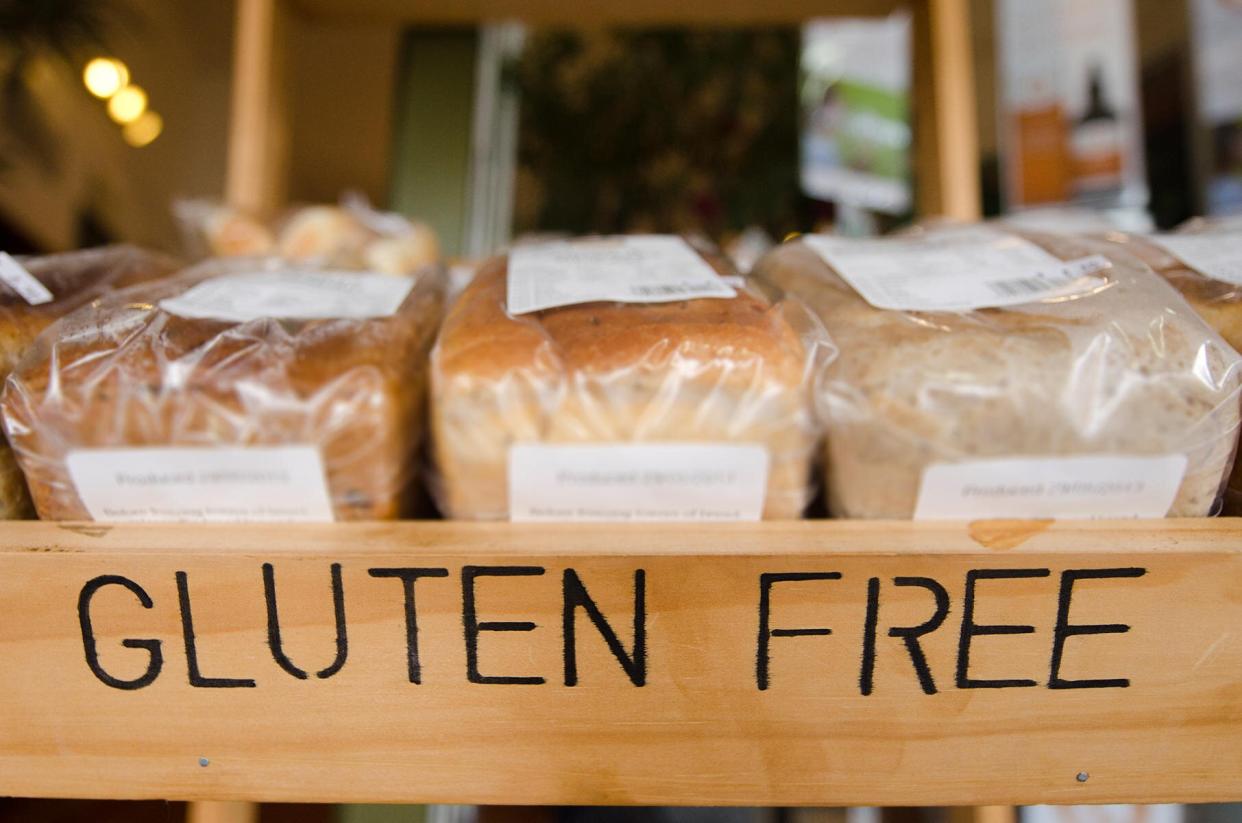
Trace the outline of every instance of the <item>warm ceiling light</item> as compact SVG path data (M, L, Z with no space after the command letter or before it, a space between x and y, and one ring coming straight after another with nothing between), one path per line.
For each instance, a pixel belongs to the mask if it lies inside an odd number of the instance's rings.
M147 106L147 94L141 87L134 85L128 85L117 92L110 99L108 103L108 112L112 119L120 124L130 123L137 120L144 112Z
M146 111L137 119L123 127L122 132L124 138L128 144L136 148L145 146L151 143L161 134L163 126L162 118L158 113L151 111Z
M129 71L126 65L116 58L94 58L86 65L83 71L83 82L90 93L99 98L110 98L129 83Z

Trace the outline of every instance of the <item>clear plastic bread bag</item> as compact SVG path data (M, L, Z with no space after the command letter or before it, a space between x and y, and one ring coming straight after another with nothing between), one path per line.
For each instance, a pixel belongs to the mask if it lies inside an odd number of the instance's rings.
M277 259L210 260L167 280L123 290L86 306L46 329L10 375L0 406L9 436L42 519L134 521L308 521L394 518L406 511L417 472L416 452L423 429L427 354L442 308L443 273L435 267L411 277L302 268Z
M829 356L819 322L797 301L738 277L716 250L672 235L642 235L527 244L487 261L448 312L432 356L432 418L436 497L446 517L481 520L606 521L700 521L799 518L812 495L810 466L818 435L808 391L814 373Z
M1236 350L1242 350L1242 217L1238 218L1195 219L1172 234L1134 235L1113 232L1105 238L1117 244L1155 270L1177 289L1198 314ZM1228 484L1223 513L1235 516L1242 513L1242 463L1237 463Z
M440 252L436 233L427 225L398 214L374 210L360 194L346 194L339 205L311 205L295 207L278 219L266 221L243 210L210 200L196 199L181 200L174 204L174 213L181 227L187 251L193 258L272 255L299 262L409 276L438 261Z
M114 289L166 276L175 271L179 264L170 257L131 246L118 245L42 256L20 257L0 260L4 275L0 287L0 376L7 375L41 331L60 317ZM31 516L33 511L23 477L7 441L0 441L0 519L18 519Z
M1140 235L1115 232L1104 235L1106 239L1119 245L1159 273L1181 293L1196 311L1237 350L1242 350L1242 218L1209 220L1200 218L1188 223L1173 234Z
M826 430L826 468L830 512L838 516L860 518L973 519L987 517L1118 517L1199 516L1215 513L1233 458L1239 427L1239 356L1152 270L1107 240L1019 232L986 226L957 226L872 241L809 236L780 246L758 263L756 274L803 298L820 317L839 353L816 385L816 404Z

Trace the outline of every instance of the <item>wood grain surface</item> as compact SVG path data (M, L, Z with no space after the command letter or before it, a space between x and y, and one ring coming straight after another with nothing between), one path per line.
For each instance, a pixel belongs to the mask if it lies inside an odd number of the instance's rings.
M12 795L279 801L819 805L1216 801L1242 798L1242 524L1231 519L1148 522L939 524L824 522L688 527L564 527L429 523L257 527L6 524L0 529L0 793Z

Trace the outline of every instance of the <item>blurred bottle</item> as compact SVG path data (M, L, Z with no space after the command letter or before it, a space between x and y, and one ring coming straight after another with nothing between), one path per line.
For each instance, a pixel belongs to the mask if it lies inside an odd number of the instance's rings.
M1097 65L1091 68L1088 80L1088 104L1083 114L1074 125L1071 140L1075 196L1079 201L1098 202L1113 199L1119 195L1123 182L1123 136L1121 119L1106 95L1101 68Z

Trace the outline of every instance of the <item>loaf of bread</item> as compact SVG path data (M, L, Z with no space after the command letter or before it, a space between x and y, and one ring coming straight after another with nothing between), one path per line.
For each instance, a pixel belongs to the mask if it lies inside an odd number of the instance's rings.
M1218 279L1174 253L1178 236L1164 240L1113 232L1105 238L1117 244L1163 276L1186 300L1203 319L1211 326L1237 351L1242 351L1242 283ZM1222 261L1233 272L1242 277L1242 253L1234 254L1242 245L1242 220L1226 221L1197 220L1183 228L1179 235L1194 234L1199 251ZM1242 514L1242 461L1236 461L1225 494L1224 514L1235 516Z
M50 292L52 300L34 305L6 283L0 283L0 376L8 375L39 333L60 317L114 289L166 276L176 270L178 264L172 258L130 246L112 246L43 256L18 258L19 264ZM6 439L0 441L0 519L19 519L33 514L24 479Z
M432 415L438 501L446 517L498 521L510 517L508 474L510 449L516 444L653 444L666 443L758 444L767 449L769 469L761 516L773 519L800 517L809 497L809 466L817 437L807 389L815 345L799 318L799 307L747 285L738 287L736 297L653 303L588 302L513 316L507 309L508 257L502 255L486 262L449 311L432 356ZM710 252L700 252L718 272L727 273L727 264ZM816 325L813 317L801 309L803 323Z
M871 305L804 241L789 242L770 253L757 265L757 274L801 297L818 313L839 353L817 382L815 399L826 429L826 468L830 510L840 517L909 519L915 512L924 473L929 466L990 458L1185 454L1188 464L1168 515L1197 516L1216 512L1223 483L1231 465L1239 428L1239 358L1158 275L1109 243L1088 238L1027 234L1026 238L1063 261L1104 254L1112 263L1088 292L999 308L933 312L887 310Z
M168 280L127 289L74 312L45 331L10 376L1 404L5 423L41 519L90 519L91 513L76 489L67 460L74 451L106 448L308 446L317 450L335 519L377 519L398 517L408 500L423 423L427 356L442 306L443 277L435 270L419 276L406 292L398 290L388 313L336 316L317 311L304 294L304 286L338 291L341 305L356 304L373 278L390 291L395 278L349 272L340 274L291 270L281 261L210 261ZM274 307L268 315L250 317L246 304Z
M1103 237L1118 245L1159 273L1182 294L1194 309L1236 350L1242 350L1242 284L1215 278L1178 256L1157 237L1112 232ZM1242 221L1233 224L1196 221L1182 231L1186 234L1192 234L1210 244L1214 238L1224 248L1231 250L1239 245L1239 240L1242 236ZM1233 264L1237 271L1242 272L1242 255ZM1179 238L1175 234L1169 241L1174 242Z

